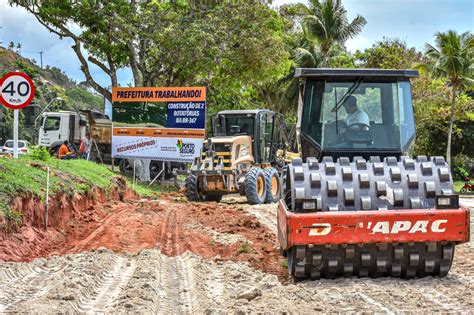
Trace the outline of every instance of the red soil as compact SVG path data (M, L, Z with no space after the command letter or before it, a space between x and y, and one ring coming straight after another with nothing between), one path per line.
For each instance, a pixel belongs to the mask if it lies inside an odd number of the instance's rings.
M17 209L31 217L18 233L0 236L0 260L13 261L29 261L38 257L80 252L105 247L115 251L134 252L147 248L160 248L163 253L170 256L178 255L188 250L209 259L220 260L245 261L257 268L283 277L288 272L279 265L282 258L278 250L276 236L254 218L235 206L215 203L188 203L179 192L160 195L160 200L138 199L129 194L123 198L114 198L106 203L103 193L93 199L89 196L61 197L51 205L52 215L48 232L44 230L41 208L39 200L24 198ZM241 254L241 241L228 245L215 242L209 234L201 229L191 228L189 224L200 224L221 233L232 234L239 234L250 242L249 251ZM40 211L31 211L32 207Z

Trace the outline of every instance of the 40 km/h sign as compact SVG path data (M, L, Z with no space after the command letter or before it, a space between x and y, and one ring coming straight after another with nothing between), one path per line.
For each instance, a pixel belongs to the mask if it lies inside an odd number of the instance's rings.
M23 73L19 72L11 72L6 75L0 80L0 102L4 104L5 106L15 110L23 108L30 104L34 96L34 84L30 77Z
M34 84L30 77L24 73L18 72L11 72L0 79L0 102L7 107L13 109L14 117L14 158L18 158L18 110L27 106L30 104L34 97Z

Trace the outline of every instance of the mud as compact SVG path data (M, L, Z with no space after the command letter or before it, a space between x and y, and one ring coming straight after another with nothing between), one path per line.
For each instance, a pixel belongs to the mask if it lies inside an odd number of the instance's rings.
M182 194L176 193L166 193L160 200L140 199L126 199L119 201L102 202L100 197L91 205L88 198L75 197L79 200L85 199L82 204L74 203L70 200L64 200L65 204L74 204L68 213L63 213L51 223L47 231L27 221L20 232L6 237L0 246L0 259L7 261L30 261L35 258L74 253L78 253L103 247L118 252L135 253L146 248L159 248L164 255L172 256L181 255L187 250L208 259L217 260L248 261L255 267L279 276L282 280L287 277L287 272L281 265L283 260L278 250L276 235L255 217L250 215L239 206L230 204L208 203L187 203ZM28 207L19 208L26 212Z
M104 204L110 204L123 199L132 200L136 198L135 194L126 188L125 183L122 178L115 178L111 183L109 192L95 187L85 194L70 193L59 193L50 197L47 210L44 201L32 194L25 193L14 198L9 208L21 213L22 225L11 230L6 229L6 221L0 228L0 260L13 261L27 261L37 257L41 257L49 254L51 244L63 240L71 226L71 222L83 222L85 226L89 222L102 220L105 215L102 209Z
M69 313L115 312L152 313L267 313L364 312L387 313L418 312L469 313L474 311L474 241L456 247L454 264L448 277L404 280L390 278L374 279L345 279L293 282L282 276L287 271L280 266L282 260L278 253L274 225L276 205L248 206L231 197L223 203L187 204L179 194L167 194L159 201L141 200L115 202L96 209L96 216L86 216L90 220L76 219L66 225L62 239L51 248L44 248L48 255L61 254L22 263L6 262L0 263L0 312ZM245 241L251 249L248 253L239 251ZM474 229L474 221L471 221L471 234Z

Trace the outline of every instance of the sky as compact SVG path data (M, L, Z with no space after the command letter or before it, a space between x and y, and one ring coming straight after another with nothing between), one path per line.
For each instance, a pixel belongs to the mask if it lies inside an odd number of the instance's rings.
M422 50L426 42L433 43L433 35L438 31L446 31L451 29L459 32L474 31L474 0L343 0L343 5L347 9L349 20L360 14L367 20L367 24L359 35L346 43L346 47L352 52L370 47L376 42L381 40L385 37L403 39L409 46ZM58 67L67 73L70 77L79 82L84 80L84 76L81 71L79 61L71 48L72 42L67 39L60 40L58 36L49 32L22 8L8 6L7 0L0 0L0 45L7 46L10 41L22 44L22 56L37 60L38 66L40 56L38 52L43 51L43 64ZM92 64L91 69L92 74L104 86L110 85L108 77ZM121 70L118 75L121 85L125 85L131 82L131 73L127 70ZM301 2L305 3L305 0L273 0L273 6L279 6L283 4Z

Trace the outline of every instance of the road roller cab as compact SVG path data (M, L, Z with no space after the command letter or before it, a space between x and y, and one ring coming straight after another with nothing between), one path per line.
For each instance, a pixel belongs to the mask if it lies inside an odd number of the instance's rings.
M411 94L410 78L418 76L417 71L409 70L351 69L297 69L295 76L301 78L303 99L300 103L301 118L298 126L301 136L303 158L329 156L336 158L340 156L348 157L361 156L367 159L371 156L378 156L382 158L388 156L394 156L399 157L408 150L415 137L415 127Z
M278 208L278 235L282 252L287 255L289 272L294 278L352 276L391 276L407 278L447 274L453 261L455 245L469 240L469 211L459 206L449 167L443 158L420 156L411 159L407 153L416 135L411 98L410 78L416 77L418 72L406 70L353 69L297 69L296 75L301 81L298 111L297 134L302 157L293 160L283 172L283 197Z

